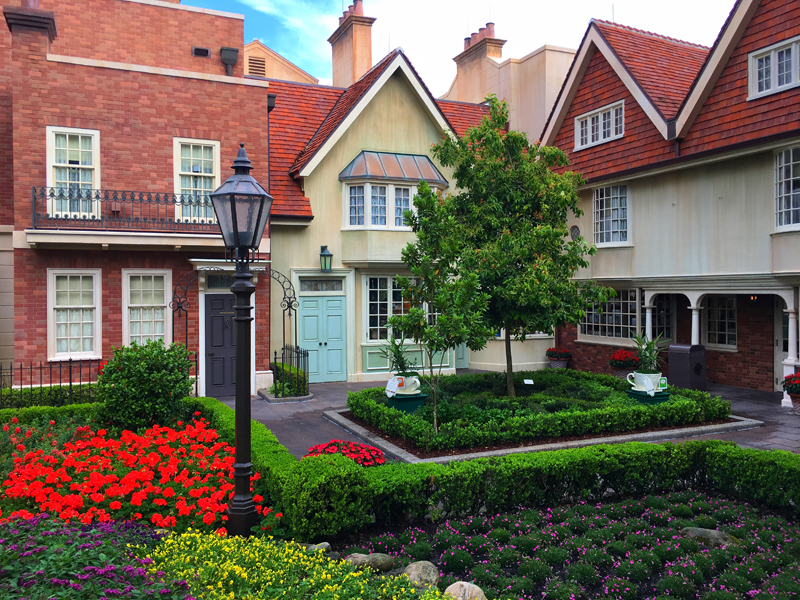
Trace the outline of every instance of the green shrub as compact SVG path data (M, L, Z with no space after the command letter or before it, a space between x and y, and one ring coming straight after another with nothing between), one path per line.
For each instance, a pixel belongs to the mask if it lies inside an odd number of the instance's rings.
M449 571L460 573L468 571L474 565L474 558L467 552L460 549L451 549L444 552L441 558L442 565Z
M593 587L599 583L600 577L595 567L591 564L583 562L579 562L570 566L567 571L568 579L576 582L582 586L587 587Z
M695 584L681 575L667 575L656 584L656 590L663 595L667 595L671 597L688 599L696 597L696 589Z
M134 344L114 349L113 357L108 361L98 379L97 388L98 397L104 404L102 417L116 426L135 430L155 424L167 425L180 416L181 400L192 392L193 382L190 373L193 363L186 348L178 343L166 347L162 340L149 340L143 345Z
M427 542L417 542L406 547L406 553L412 558L416 560L428 560L432 553L431 545Z
M309 394L308 383L308 375L302 370L289 364L273 363L270 365L273 375L273 384L269 391L274 393L279 392L281 396L291 397L296 396L305 396Z
M321 536L331 536L341 532L354 531L372 520L368 512L368 486L365 470L351 460L341 455L330 455L305 457L289 474L283 491L283 505L293 530L300 539L312 540Z
M635 600L638 596L638 589L637 585L626 580L615 578L610 578L604 582L603 588L606 595L605 597L609 600Z
M680 504L673 507L670 512L674 516L678 518L682 518L691 519L694 517L694 512L688 505Z
M502 544L509 542L511 538L511 534L508 530L501 528L490 531L487 537L496 541Z
M569 559L570 555L569 551L557 546L551 546L543 550L538 551L535 555L535 557L554 567L562 565Z
M94 402L94 404L73 404L61 407L37 406L19 409L15 408L0 409L0 424L10 422L15 416L20 424L29 424L44 418L60 416L65 417L72 417L83 420L90 421L97 418L101 405Z
M543 597L542 595L543 600L577 600L585 598L583 591L579 585L574 583L565 582L558 579L554 579L547 583Z
M19 388L5 388L0 391L0 409L15 408L24 408L36 406L58 407L77 404L86 404L96 402L96 385L85 383L81 385L75 384L71 387L67 385L47 387Z
M552 567L545 562L537 559L524 560L518 567L518 574L535 583L542 582L551 577L552 575Z

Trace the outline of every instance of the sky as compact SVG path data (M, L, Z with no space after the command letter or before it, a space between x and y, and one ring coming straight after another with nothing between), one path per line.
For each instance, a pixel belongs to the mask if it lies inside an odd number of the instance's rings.
M455 76L456 68L452 59L463 50L463 39L490 20L496 24L496 37L507 40L502 58L520 58L545 44L577 49L591 18L603 19L708 46L712 45L734 4L734 0L673 0L668 3L649 0L375 0L364 0L364 15L377 18L372 30L373 64L393 49L401 46L435 96L445 94ZM342 12L342 0L182 0L183 4L245 14L244 42L248 43L256 38L327 85L331 80L331 50L327 40L336 28Z

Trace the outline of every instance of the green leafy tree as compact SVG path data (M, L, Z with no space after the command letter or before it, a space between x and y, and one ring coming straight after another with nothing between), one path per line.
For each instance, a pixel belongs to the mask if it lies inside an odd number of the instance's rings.
M605 301L612 291L590 282L573 279L578 268L588 267L587 257L597 251L581 237L573 241L568 235L567 220L570 214L580 216L578 188L584 182L579 174L569 171L558 173L553 170L568 165L567 155L557 148L531 144L523 132L506 130L509 117L507 103L489 95L490 114L477 126L470 128L462 138L446 137L433 148L433 153L444 167L453 167L458 193L453 196L451 204L455 220L464 231L464 267L478 277L480 290L489 296L487 319L495 330L505 329L508 395L515 398L511 338L523 340L525 333L540 331L551 333L556 325L579 322L587 305Z
M464 262L460 260L464 245L464 228L455 217L450 197L443 197L422 181L413 200L416 213L406 210L404 218L416 235L416 241L408 244L402 252L402 259L408 266L414 277L398 277L399 286L403 289L403 297L411 305L406 314L392 316L388 321L392 330L401 332L421 347L424 354L434 418L434 430L438 432L437 395L442 368L442 356L463 343L471 350L478 350L484 347L490 330L485 320L488 298L487 294L479 292L477 273L463 270Z

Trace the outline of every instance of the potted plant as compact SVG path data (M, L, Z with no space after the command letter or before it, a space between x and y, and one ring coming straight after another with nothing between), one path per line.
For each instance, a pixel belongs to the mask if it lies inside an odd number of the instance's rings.
M393 332L391 336L387 341L387 345L381 349L381 355L389 360L389 369L400 381L396 394L399 396L408 395L418 395L420 387L419 373L413 370L417 365L409 359L405 352L405 348L403 342L395 337Z
M627 350L620 349L613 353L609 360L609 364L612 370L613 375L622 379L627 379L628 374L636 370L639 366L639 359L636 354Z
M796 415L800 416L800 373L795 373L786 376L782 383L783 389L787 392L791 399L794 411Z
M639 364L635 371L626 376L627 381L632 385L634 390L644 391L648 389L645 380L649 379L652 384L652 389L657 391L659 386L659 381L661 377L661 372L659 368L661 348L657 345L661 337L660 333L654 340L649 340L645 334L639 334L633 339L636 345Z
M572 356L570 351L566 348L559 348L554 347L546 349L546 355L550 362L551 369L566 368Z

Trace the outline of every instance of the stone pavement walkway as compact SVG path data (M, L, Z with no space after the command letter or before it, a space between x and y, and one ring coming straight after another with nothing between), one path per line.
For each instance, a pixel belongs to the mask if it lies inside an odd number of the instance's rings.
M289 451L297 457L305 456L309 447L335 439L364 442L322 416L324 411L346 407L347 392L379 386L382 382L362 382L357 383L330 383L309 385L314 398L310 401L271 404L258 397L251 398L252 418L266 425ZM682 441L689 439L721 439L733 441L744 447L763 449L780 449L800 453L800 417L794 415L791 408L781 406L782 393L761 391L711 384L708 391L731 401L734 414L764 421L766 426L749 430L678 439ZM233 408L233 400L222 400Z

